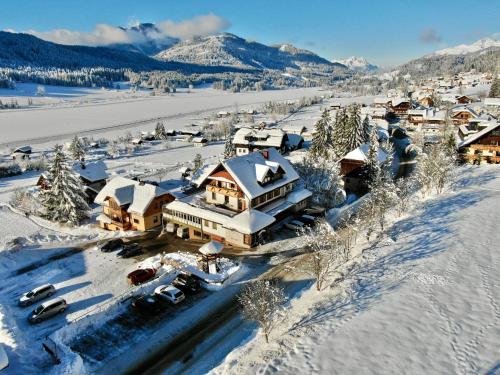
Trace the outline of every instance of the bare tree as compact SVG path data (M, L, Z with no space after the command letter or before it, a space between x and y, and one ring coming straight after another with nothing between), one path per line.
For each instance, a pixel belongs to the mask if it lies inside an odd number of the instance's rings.
M246 320L256 322L262 329L267 343L269 343L269 335L276 326L282 319L284 314L284 304L286 300L284 290L278 285L276 281L270 280L258 280L250 283L245 286L238 297L238 300L241 305L243 314Z
M316 280L316 287L317 291L321 291L325 282L329 279L336 267L341 264L345 257L345 252L339 237L334 231L332 227L325 221L320 221L314 227L306 228L301 231L300 241L302 242L306 253L298 270L312 277Z

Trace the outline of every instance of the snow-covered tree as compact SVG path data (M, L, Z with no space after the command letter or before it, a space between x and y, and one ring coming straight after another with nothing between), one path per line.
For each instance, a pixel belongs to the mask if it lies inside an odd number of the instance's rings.
M309 227L302 230L300 234L299 241L303 246L306 252L298 267L300 271L315 279L317 291L322 291L325 282L329 279L336 268L346 260L342 245L339 238L330 225L323 219L313 227Z
M194 159L193 162L193 173L194 173L200 169L203 165L203 160L201 154L197 153L199 154L196 154Z
M284 315L284 305L286 298L283 288L278 285L276 281L270 280L257 280L247 284L238 296L238 300L242 308L244 318L249 321L255 322L259 325L263 332L267 343L269 343L269 336L278 323L281 321Z
M86 201L86 196L79 178L73 170L61 146L57 145L55 148L53 157L49 163L47 173L47 181L50 188L42 192L40 196L42 204L44 208L44 215L48 220L64 223L69 223L74 225L78 225L89 217L89 207Z
M380 172L380 168L379 159L378 155L380 146L378 139L378 134L375 126L371 129L369 143L369 148L366 161L364 166L366 175L366 179L369 184L374 181L376 177Z
M349 135L349 131L348 122L349 118L346 109L342 108L343 109L338 110L336 114L335 122L333 130L332 143L333 154L339 159L346 155L350 151L347 146Z
M417 173L419 181L423 187L423 192L425 193L434 188L437 194L441 194L446 184L452 180L453 176L453 172L456 162L454 155L450 154L448 146L444 143L440 143L438 144L430 145L426 151L417 158Z
M398 215L400 216L406 212L411 204L412 196L416 189L416 181L412 174L410 176L398 178L395 182L395 190L397 197L396 203Z
M82 141L76 134L69 146L68 150L71 154L74 160L79 161L84 161L86 153L85 146Z
M18 187L13 193L9 202L11 206L21 211L26 214L38 214L40 210L40 202L37 196L29 191L19 188Z
M300 176L305 188L313 192L312 202L327 208L331 208L343 203L345 196L343 189L343 182L340 173L339 163L330 158L319 156L315 156L308 152L303 160L294 166L297 172Z
M328 111L324 110L320 119L316 122L315 127L315 131L310 149L313 155L327 157L332 144L332 132L330 115Z
M349 107L348 112L347 126L346 137L346 147L347 153L355 149L364 143L364 137L361 119L360 114L360 108L358 104L354 104Z
M227 130L225 136L225 140L223 157L225 160L234 157L236 153L236 151L235 147L233 143L235 131L235 127L232 125L230 125Z
M368 143L370 139L371 128L370 123L368 116L365 116L365 117L362 123L362 143Z
M46 91L44 86L42 85L38 85L36 91L36 95L39 96L45 96Z
M156 140L166 140L167 138L167 136L165 128L163 123L159 122L158 122L155 127L154 136Z
M492 83L490 88L489 97L500 97L500 79L498 78L498 74L496 74L494 79Z

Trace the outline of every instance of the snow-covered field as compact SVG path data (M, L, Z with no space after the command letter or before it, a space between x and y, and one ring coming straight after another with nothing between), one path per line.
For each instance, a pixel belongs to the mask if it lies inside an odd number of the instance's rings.
M290 302L288 322L278 329L271 344L266 346L262 336L258 335L227 356L221 365L211 372L215 374L252 374L257 373L312 374L498 374L500 370L500 262L498 222L500 218L500 167L492 165L477 167L460 167L460 176L453 190L441 196L426 200L407 216L397 220L380 241L364 248L362 257L344 279L319 293L311 288Z
M128 99L118 99L101 102L81 104L75 101L68 105L48 107L36 109L2 110L0 114L0 147L10 146L21 143L39 143L54 140L60 142L71 137L75 134L94 134L107 135L109 131L124 130L131 130L139 126L149 125L153 127L158 119L167 121L166 127L179 129L191 124L192 118L208 112L216 112L221 109L248 106L258 106L268 101L296 99L306 96L320 95L324 92L317 88L262 91L264 92L230 93L206 88L195 90L191 93L181 92L172 96L151 96Z

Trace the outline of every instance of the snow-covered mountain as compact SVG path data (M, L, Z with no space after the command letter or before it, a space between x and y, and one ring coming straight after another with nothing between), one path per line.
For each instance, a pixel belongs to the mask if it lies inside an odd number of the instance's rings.
M346 66L350 69L357 72L374 72L380 69L379 68L379 67L368 62L365 58L361 57L359 57L351 56L351 57L344 59L339 60L335 60L332 62L339 63Z
M119 28L125 31L134 32L137 38L136 43L124 44L115 44L108 46L115 48L135 52L141 53L148 56L154 55L178 43L181 40L171 37L166 37L158 28L154 23L139 23L130 27L121 27Z
M243 68L266 69L276 69L280 70L291 69L310 69L328 72L336 69L346 71L346 67L338 63L333 63L309 51L297 48L289 44L269 46L256 42L246 40L230 33L221 33L223 34L195 38L175 45L161 52L155 56L158 60L182 62L211 66L229 66Z
M490 37L481 39L471 44L463 44L452 47L439 50L431 54L425 57L441 56L462 55L478 52L489 48L496 47L500 48L500 41Z

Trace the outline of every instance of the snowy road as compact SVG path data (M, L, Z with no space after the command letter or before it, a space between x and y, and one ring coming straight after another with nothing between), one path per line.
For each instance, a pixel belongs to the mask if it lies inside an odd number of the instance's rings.
M500 256L498 245L500 238L499 222L500 218L500 167L490 166L460 168L462 175L453 192L424 202L417 211L397 222L388 233L388 237L364 252L362 262L341 285L343 292L324 295L323 300L306 308L309 290L297 303L305 308L286 333L278 339L279 353L257 349L257 341L229 355L225 362L215 370L215 374L243 373L318 374L498 374L500 370Z

